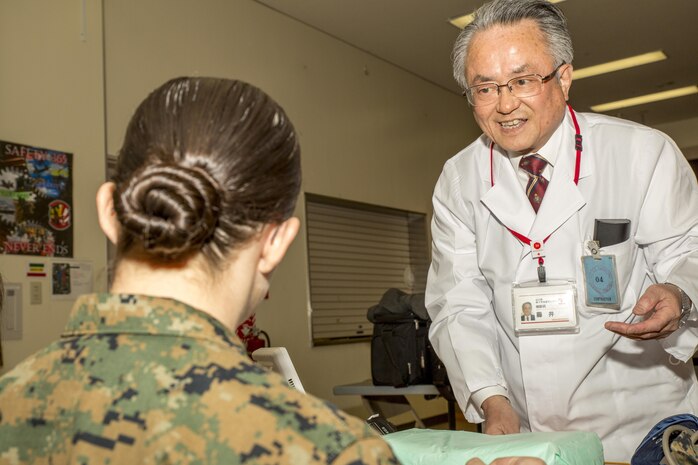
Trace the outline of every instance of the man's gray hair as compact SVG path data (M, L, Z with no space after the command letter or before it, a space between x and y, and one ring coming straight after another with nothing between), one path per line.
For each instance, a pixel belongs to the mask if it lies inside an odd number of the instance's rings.
M476 32L487 29L496 25L510 25L526 19L530 19L536 22L547 42L555 66L565 63L571 63L573 58L573 50L572 41L568 31L566 18L560 9L546 0L493 0L474 11L474 20L465 27L456 40L452 54L454 78L464 90L468 86L465 75L465 64L467 60L468 50L472 38Z

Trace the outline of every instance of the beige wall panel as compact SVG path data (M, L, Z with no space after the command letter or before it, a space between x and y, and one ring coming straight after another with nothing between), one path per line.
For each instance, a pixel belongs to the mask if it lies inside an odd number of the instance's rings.
M105 289L106 242L97 225L94 197L99 184L104 178L104 150L102 52L102 6L100 1L90 0L83 2L79 0L0 0L0 131L0 139L73 153L73 184L74 258L92 262L96 280L95 288ZM50 278L26 278L27 264L36 261L45 263L48 272L53 259L12 255L0 255L0 269L6 281L23 283L23 339L18 341L3 341L4 368L1 373L58 337L65 324L72 302L54 301L50 298ZM29 282L42 282L42 305L29 305Z

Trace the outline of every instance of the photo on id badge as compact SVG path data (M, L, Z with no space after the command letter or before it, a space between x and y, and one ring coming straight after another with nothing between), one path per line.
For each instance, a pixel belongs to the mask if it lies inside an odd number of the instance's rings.
M546 305L539 303L534 313L533 308L533 303L527 301L522 304L521 311L521 321L525 324L538 321L540 323L552 320L556 320L568 321L567 317L559 315L556 315L555 309L546 309Z

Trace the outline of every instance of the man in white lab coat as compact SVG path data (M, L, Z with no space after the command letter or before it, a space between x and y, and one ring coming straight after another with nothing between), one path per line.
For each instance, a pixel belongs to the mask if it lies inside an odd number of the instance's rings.
M485 433L504 434L526 431L586 430L598 433L604 443L606 461L628 461L644 435L660 419L676 413L697 413L698 389L691 359L698 342L698 315L692 302L698 301L698 189L695 176L675 144L662 133L634 123L601 115L576 113L567 103L572 81L572 47L563 13L545 0L495 0L481 8L454 46L454 75L463 88L484 135L447 162L434 191L433 256L425 298L433 322L429 336L446 367L459 404L470 422L485 422ZM531 300L542 317L533 322L521 322L521 303Z

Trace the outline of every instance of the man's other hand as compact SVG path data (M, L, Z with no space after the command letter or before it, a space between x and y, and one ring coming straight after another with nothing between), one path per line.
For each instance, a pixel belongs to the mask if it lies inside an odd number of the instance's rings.
M489 465L547 465L544 461L538 458L528 457L507 457L503 458L499 458L490 463ZM475 458L468 461L465 465L486 465L484 462L477 458Z
M485 417L485 421L483 431L485 434L498 435L520 433L520 420L507 398L499 395L487 398L483 403L482 407Z

